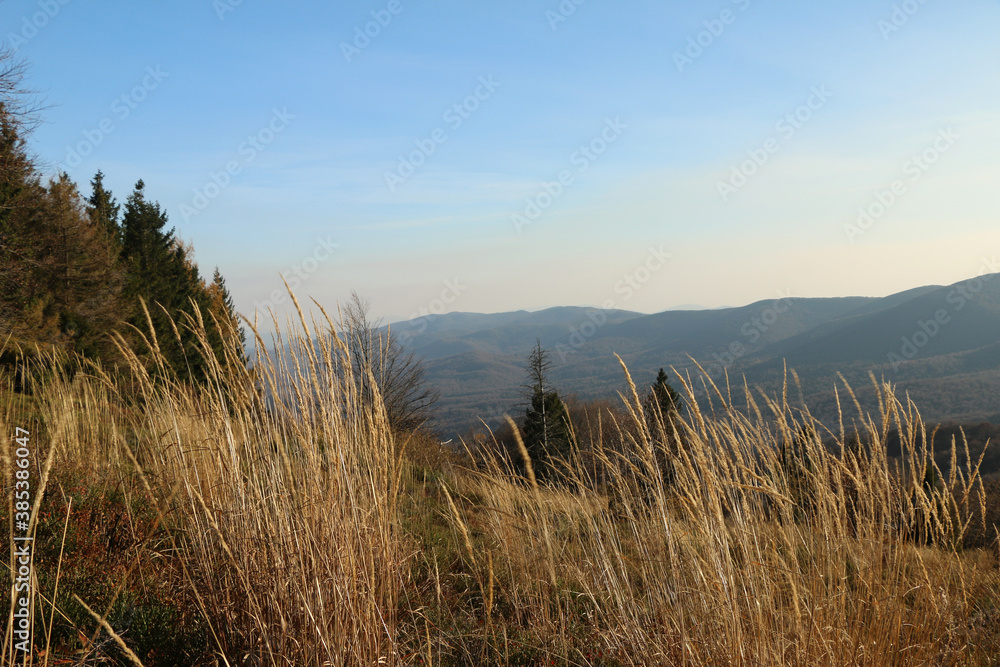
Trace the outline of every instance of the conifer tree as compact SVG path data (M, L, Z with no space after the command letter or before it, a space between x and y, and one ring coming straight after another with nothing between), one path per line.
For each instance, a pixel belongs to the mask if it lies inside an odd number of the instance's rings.
M39 223L39 207L42 191L34 166L26 151L25 140L7 99L3 97L0 101L0 333L20 335L26 333L21 316L38 296L32 278L33 272L25 269L35 266L38 250L32 240Z
M95 234L75 185L64 173L43 186L36 168L26 151L25 135L30 129L24 106L17 103L19 66L10 64L9 55L0 52L0 337L5 333L19 343L41 343L97 356L110 350L110 343L103 334L120 321L120 273L116 264L117 251L108 244L104 234Z
M678 415L682 406L682 401L680 396L670 384L668 380L668 377L663 368L660 368L657 376L650 393L650 404L654 403L658 407L661 414L665 419L669 417Z
M121 296L123 285L116 246L101 229L90 223L76 185L63 173L35 194L29 205L26 199L6 217L4 233L5 248L10 254L0 271L0 280L4 287L0 308L6 324L5 329L24 342L39 342L92 356L115 356L115 348L106 334L121 324L123 310Z
M148 299L153 296L159 296L165 291L163 283L170 271L171 251L174 244L173 230L164 231L167 221L167 216L157 203L146 201L144 181L140 179L136 184L133 192L126 201L121 230L122 238L122 258L129 263L131 277L130 286L132 293Z
M117 255L117 241L107 236L104 229L92 223L76 186L65 173L50 183L45 193L43 214L47 239L45 243L49 253L45 260L46 287L58 309L61 331L68 339L67 348L91 356L114 357L115 349L107 335L123 323L124 304L122 294L124 282Z
M126 202L122 222L122 258L126 264L128 298L145 301L162 354L182 379L196 380L203 379L203 361L196 337L190 330L183 313L193 316L193 306L197 306L205 317L209 309L208 295L191 256L191 249L176 238L173 229L166 229L168 218L158 203L146 199L144 182L140 179ZM149 331L145 313L139 309L132 315L131 323L145 334Z
M241 325L232 297L226 285L225 280L217 266L214 271L212 283L207 288L211 311L223 327L231 327L237 336L239 345L238 353L242 358L246 343L245 332Z
M553 479L556 468L555 459L569 459L571 447L571 436L568 413L556 390L549 389L547 375L551 365L547 352L540 346L540 341L536 341L536 347L529 355L527 368L528 380L524 388L529 400L523 423L524 443L536 475L541 480Z
M664 481L669 484L674 483L676 476L676 460L681 451L681 434L677 428L680 411L682 407L682 400L679 394L670 384L664 369L660 368L655 381L645 398L644 412L649 433L655 445L656 464Z
M119 222L120 207L113 196L103 185L104 173L99 170L91 181L92 193L88 201L89 206L88 213L93 224L100 226L117 243L121 243L121 230Z

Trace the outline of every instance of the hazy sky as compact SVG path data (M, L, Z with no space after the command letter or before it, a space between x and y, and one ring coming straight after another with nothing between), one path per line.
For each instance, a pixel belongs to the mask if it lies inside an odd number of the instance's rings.
M265 305L285 273L299 295L332 306L357 289L383 314L405 318L429 309L490 312L567 305L609 306L651 313L684 304L737 305L777 296L881 295L924 284L945 284L973 276L1000 251L1000 3L995 0L844 0L834 3L745 0L642 2L634 0L319 1L211 0L136 1L6 0L0 3L0 37L30 65L28 82L50 106L31 144L46 172L66 169L88 194L90 178L101 168L120 202L140 177L183 237L193 243L204 274L219 265L242 312Z

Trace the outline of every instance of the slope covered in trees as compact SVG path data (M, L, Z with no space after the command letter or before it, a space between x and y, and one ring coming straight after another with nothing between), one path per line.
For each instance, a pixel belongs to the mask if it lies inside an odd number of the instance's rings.
M903 395L910 394L929 421L1000 421L1000 273L984 262L982 275L947 286L926 286L883 297L804 298L785 297L735 308L695 311L669 311L650 315L585 308L556 308L533 313L515 312L483 316L467 313L428 316L418 321L393 325L407 335L408 347L427 359L427 378L441 390L438 424L447 433L459 433L482 417L494 427L518 395L522 359L540 337L542 346L552 351L551 380L587 399L610 397L627 390L614 356L619 355L636 376L654 375L660 367L699 374L692 359L700 363L714 381L724 386L727 373L734 386L759 386L769 393L782 390L786 367L797 371L804 396L815 413L834 424L837 417L834 390L842 373L867 409L877 407L868 372L895 384Z
M183 378L197 380L203 373L195 335L184 325L192 318L203 317L209 326L211 347L221 359L223 342L218 328L240 328L230 295L217 269L210 284L201 275L193 259L193 248L178 239L159 203L148 199L144 182L140 179L122 207L104 184L104 173L97 172L90 184L90 195L86 199L65 172L46 181L28 153L26 139L31 129L18 98L19 67L9 65L0 72L0 224L0 359L8 366L16 355L38 349L66 351L112 363L121 360L112 332L118 332L129 346L139 351L157 344L175 371ZM150 339L150 325L156 333L156 342ZM0 64L10 60L0 54Z

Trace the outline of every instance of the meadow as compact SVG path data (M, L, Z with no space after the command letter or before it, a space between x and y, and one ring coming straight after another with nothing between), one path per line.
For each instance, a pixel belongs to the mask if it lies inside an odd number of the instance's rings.
M552 481L538 481L523 446L510 451L480 443L455 452L423 433L393 433L380 402L362 397L335 317L300 319L281 328L276 341L258 339L252 366L217 360L202 320L181 322L201 339L207 382L195 387L178 379L158 356L159 340L147 333L145 350L118 341L127 364L116 369L39 350L20 350L18 366L0 385L0 424L5 435L20 427L31 434L33 648L17 652L11 593L2 655L5 664L284 665L991 665L1000 663L1000 572L994 498L960 437L952 441L950 467L938 468L917 407L876 382L880 410L867 415L842 385L839 423L821 425L796 398L796 377L790 373L785 392L773 397L696 378L684 386L685 416L650 415L636 388L621 398L626 417L602 424L597 438L580 439ZM15 442L4 440L5 492L13 499ZM899 431L901 457L888 457L886 439L893 428ZM3 510L14 538L13 500ZM12 548L6 572L17 569Z

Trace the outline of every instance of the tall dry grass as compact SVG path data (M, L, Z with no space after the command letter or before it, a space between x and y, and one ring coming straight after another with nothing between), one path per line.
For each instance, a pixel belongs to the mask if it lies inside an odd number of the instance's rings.
M562 483L550 489L521 481L509 460L495 455L465 485L483 507L450 505L452 520L466 547L467 568L482 590L500 591L479 597L486 623L479 643L468 642L466 652L503 663L513 655L578 664L652 665L941 665L996 664L1000 629L998 578L990 555L958 551L971 505L982 502L976 464L953 445L953 476L940 484L925 484L928 439L914 405L897 400L888 386L879 387L879 413L868 417L855 405L860 448L841 425L836 433L825 432L806 410L794 410L787 398L755 398L747 388L738 410L727 387L706 386L710 400L697 401L691 380L684 385L691 414L673 419L643 414L644 404L630 380L629 423L619 424L621 448L611 452L594 443L599 480L580 456L563 463ZM904 460L888 460L884 444L887 432L895 424L904 434ZM545 640L528 652L521 642L525 635ZM468 534L479 534L480 553L474 553Z
M253 366L247 369L238 358L216 359L207 340L205 323L193 319L182 325L199 332L209 380L197 390L175 378L162 358L155 334L147 337L149 363L119 341L130 366L124 375L110 375L94 365L70 378L55 361L32 391L46 435L45 449L55 453L55 466L86 464L101 478L126 469L155 508L162 528L158 553L166 556L206 624L211 651L222 664L285 665L343 665L391 662L396 651L397 599L405 571L396 521L400 460L381 405L362 405L346 350L332 320L324 315L320 322L300 319L269 345L258 336ZM28 417L14 402L3 416L5 430Z
M172 376L151 333L145 351L121 350L131 363L124 373L87 365L71 375L57 358L38 365L29 395L6 390L0 428L37 424L39 450L55 470L84 466L98 479L120 479L129 497L146 499L156 519L134 548L136 567L161 567L164 581L198 615L208 641L203 663L263 665L481 664L650 665L833 665L996 664L1000 621L1000 584L993 555L958 549L971 509L981 501L976 464L956 442L950 476L928 475L928 439L916 408L880 386L878 412L868 416L854 402L831 433L787 397L757 397L745 387L737 403L729 387L684 385L690 412L674 419L649 414L637 391L623 397L629 417L615 424L615 443L581 443L549 487L518 475L510 459L492 455L466 470L441 469L429 480L404 459L379 402L360 397L340 325L328 316L307 320L300 311L270 345L255 333L257 355L248 369L235 358L215 359L200 319L177 324L199 332L209 380L196 389ZM903 460L888 459L884 439L895 425L903 435ZM54 591L42 590L35 603L50 618L61 618ZM111 636L107 604L94 610ZM439 540L434 521L442 523L452 540Z

